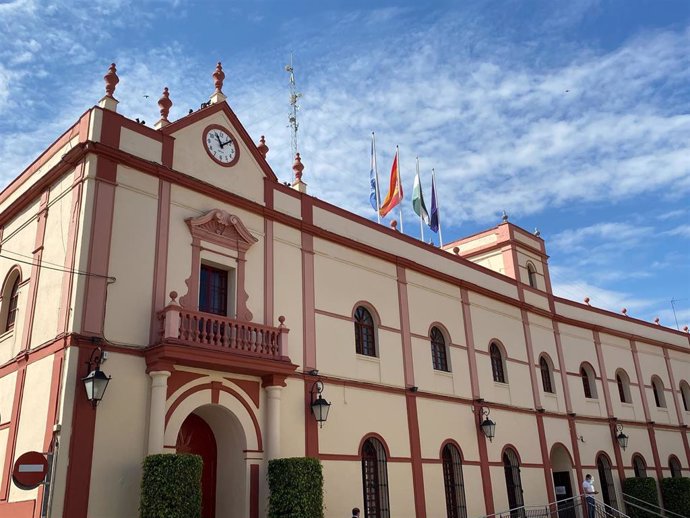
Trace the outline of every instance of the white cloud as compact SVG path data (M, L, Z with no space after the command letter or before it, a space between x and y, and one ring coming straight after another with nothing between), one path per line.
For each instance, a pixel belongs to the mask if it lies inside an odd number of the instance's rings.
M686 238L690 238L690 224L683 224L664 232L665 235L682 237Z

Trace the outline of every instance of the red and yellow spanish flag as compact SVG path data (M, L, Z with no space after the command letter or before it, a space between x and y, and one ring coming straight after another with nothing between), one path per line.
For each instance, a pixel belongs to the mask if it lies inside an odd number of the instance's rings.
M403 190L400 177L398 162L398 152L396 149L396 154L393 163L390 176L390 181L389 190L383 202L379 211L381 216L385 216L395 207L400 203L403 198Z

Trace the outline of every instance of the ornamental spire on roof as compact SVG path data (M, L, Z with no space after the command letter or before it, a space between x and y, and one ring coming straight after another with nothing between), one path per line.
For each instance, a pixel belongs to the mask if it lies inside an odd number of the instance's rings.
M294 180L292 184L292 188L302 193L307 193L307 184L302 181L302 173L304 169L304 166L301 161L300 153L296 153L294 162L292 168L294 172Z
M217 64L216 68L212 75L214 82L215 90L210 99L211 104L215 104L223 101L228 98L223 94L222 89L225 77L220 60Z
M112 63L109 68L107 73L104 76L106 95L99 101L98 105L99 107L113 111L117 111L117 107L118 101L114 98L114 94L116 87L119 82L119 78L117 74L116 64Z
M162 95L158 101L158 105L160 110L161 119L155 123L154 128L159 129L171 123L168 119L169 111L173 104L169 97L169 90L166 86L163 91Z

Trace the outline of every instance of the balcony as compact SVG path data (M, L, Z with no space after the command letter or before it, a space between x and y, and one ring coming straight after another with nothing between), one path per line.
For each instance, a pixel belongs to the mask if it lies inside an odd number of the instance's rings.
M149 348L146 355L149 370L157 370L156 365L184 365L243 373L261 376L290 374L297 367L291 363L288 356L287 341L289 330L284 324L285 318L279 317L280 326L273 327L183 308L174 299L158 315L160 323L159 342Z

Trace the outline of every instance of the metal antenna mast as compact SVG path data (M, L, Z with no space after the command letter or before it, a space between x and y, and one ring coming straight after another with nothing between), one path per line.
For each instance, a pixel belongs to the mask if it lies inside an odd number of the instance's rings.
M303 95L297 91L296 86L293 64L293 56L291 52L289 64L285 66L285 70L289 73L290 95L290 112L288 118L291 131L291 137L292 159L298 152L298 132L299 124L297 120L297 113L299 109L298 99Z

